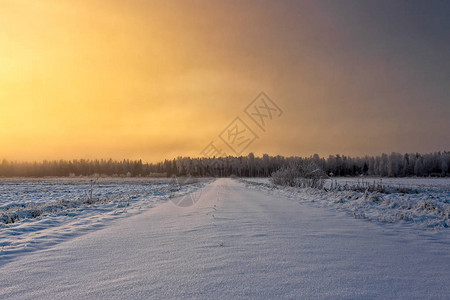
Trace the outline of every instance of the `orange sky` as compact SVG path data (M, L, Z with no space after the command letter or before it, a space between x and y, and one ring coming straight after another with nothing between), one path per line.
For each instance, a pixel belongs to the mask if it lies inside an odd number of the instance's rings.
M448 150L449 146L449 120L448 88L439 81L448 78L448 64L422 57L424 53L443 59L448 45L417 43L414 33L408 40L401 40L402 33L379 27L383 23L376 13L369 21L364 15L365 10L352 12L353 19L325 2L229 1L78 1L4 1L0 2L0 158L15 160L90 158L141 158L149 162L179 156L195 156L236 117L240 116L247 122L243 109L263 90L285 111L283 115L269 124L266 132L254 128L259 137L245 152L291 155L302 155L339 153L357 155L396 151L429 151ZM399 21L409 24L408 19Z

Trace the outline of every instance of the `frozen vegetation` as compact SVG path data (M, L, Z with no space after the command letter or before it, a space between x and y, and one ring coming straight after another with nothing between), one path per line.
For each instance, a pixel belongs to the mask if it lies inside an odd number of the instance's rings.
M389 177L425 176L440 177L450 176L450 151L423 154L415 153L401 153L382 154L378 156L351 157L344 155L331 155L326 158L315 154L309 157L296 157L272 156L265 154L259 157L250 152L247 156L209 157L196 158L186 157L181 157L171 160L167 160L156 163L145 163L140 160L133 161L129 160L116 161L112 160L68 160L33 162L11 162L4 159L0 164L0 176L10 177L19 176L32 177L55 176L93 176L97 174L114 177L167 176L184 176L188 174L195 176L212 176L227 177L232 175L240 177L268 177L274 172L293 164L304 163L313 163L329 175L340 176L354 176L363 175Z
M439 230L440 229L448 230L450 226L450 178L378 178L345 177L341 178L327 179L324 183L324 187L320 189L295 187L284 185L276 185L269 178L253 178L242 180L249 188L263 190L273 195L281 195L300 202L309 203L322 207L330 207L344 211L356 218L386 223L404 222L422 228Z

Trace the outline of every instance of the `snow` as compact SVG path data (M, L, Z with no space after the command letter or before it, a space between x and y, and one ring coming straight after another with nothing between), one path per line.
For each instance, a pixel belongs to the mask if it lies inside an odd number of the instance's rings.
M286 197L301 202L310 203L318 207L329 207L343 211L355 218L366 219L372 221L386 223L397 223L402 222L418 228L434 230L447 230L450 226L450 179L419 179L391 179L387 178L373 179L377 182L381 181L388 191L392 189L392 192L384 193L362 191L342 190L328 190L306 189L278 186L273 185L268 178L252 178L243 180L248 188L262 190L274 195ZM356 186L362 182L362 178L337 178L336 180L341 186L347 184ZM410 193L394 192L398 186L408 189ZM331 179L326 182L325 188L330 189Z
M447 299L450 291L450 278L448 274L450 237L447 230L432 231L405 224L388 224L351 218L345 213L330 207L316 206L314 202L298 201L279 189L269 191L267 187L229 179L218 179L205 186L198 201L190 207L180 207L167 200L130 217L117 219L98 229L62 241L32 252L20 252L0 266L0 298L28 299L33 298L108 298L112 299L185 298L255 299L268 298L424 298Z
M141 213L170 198L194 192L204 186L211 179L204 179L188 180L190 184L183 184L186 180L178 182L171 179L129 178L99 178L92 186L92 197L90 197L91 179L87 178L65 179L0 179L0 265L6 261L15 257L22 252L28 252L44 248L89 231L98 229L117 219Z
M382 177L332 177L331 179L327 179L325 185L326 188L329 188L332 182L337 182L341 185L349 184L366 183L373 184L373 182L377 183L381 183L384 185L395 188L396 187L404 187L414 189L420 192L430 191L439 192L450 192L450 178L448 177L441 178L417 177L396 178ZM251 182L267 184L271 184L270 178L247 178L244 180Z
M427 177L423 178L417 177L403 178L399 177L397 178L391 177L393 178L385 177L381 178L377 177L338 177L327 180L327 186L329 186L332 181L336 181L341 184L354 184L360 182L365 182L371 184L374 182L378 183L395 188L398 187L410 188L419 192L425 192L429 191L434 192L450 192L450 177L438 178L431 178Z

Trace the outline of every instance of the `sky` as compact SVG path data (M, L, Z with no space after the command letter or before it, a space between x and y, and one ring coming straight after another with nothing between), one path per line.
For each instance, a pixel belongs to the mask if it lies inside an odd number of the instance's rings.
M198 156L210 143L227 154L311 155L317 153L322 156L337 153L356 156L395 152L428 152L450 150L450 1L190 1L41 0L37 1L0 0L0 158L11 160L30 160L87 158L140 159L151 162L182 156ZM262 91L280 110L265 110L264 128L258 126L259 116L245 113L245 108L256 108ZM242 132L243 128L257 137L238 149L230 134L235 128Z

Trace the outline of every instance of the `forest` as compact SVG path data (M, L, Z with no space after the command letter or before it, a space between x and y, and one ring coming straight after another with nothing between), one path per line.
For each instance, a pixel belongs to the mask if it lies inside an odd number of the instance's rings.
M180 157L170 160L166 160L156 163L147 163L140 160L91 160L85 159L44 161L38 162L20 162L3 160L0 165L0 177L43 177L48 176L65 177L88 176L139 177L203 176L209 176L226 177L230 176L247 177L268 177L274 172L290 164L305 161L312 161L329 176L364 176L397 177L423 176L442 177L449 176L450 162L450 151L444 151L425 154L413 153L400 154L400 153L383 154L376 156L353 157L342 155L330 155L327 159L316 154L309 157L289 157L264 155L259 158L252 153L246 156L234 157L206 157L200 158Z

